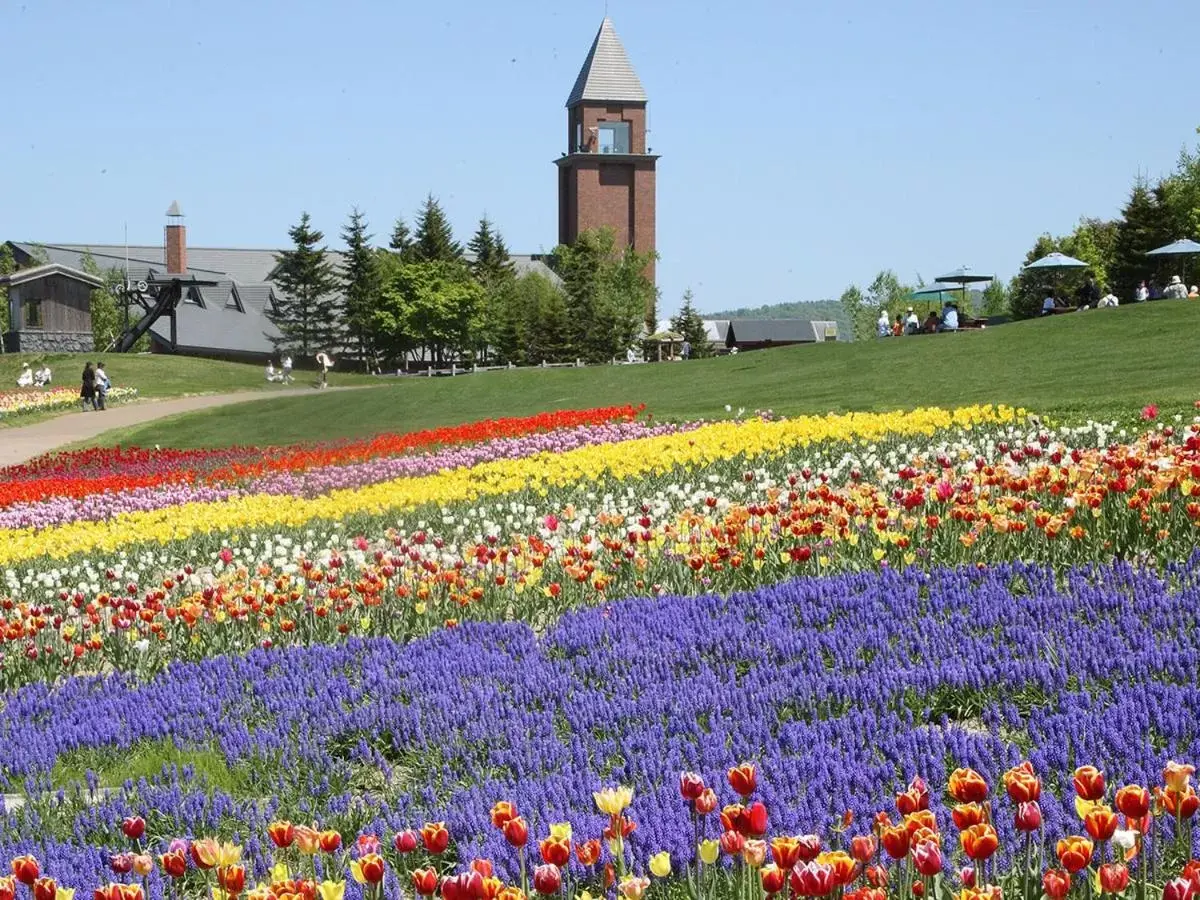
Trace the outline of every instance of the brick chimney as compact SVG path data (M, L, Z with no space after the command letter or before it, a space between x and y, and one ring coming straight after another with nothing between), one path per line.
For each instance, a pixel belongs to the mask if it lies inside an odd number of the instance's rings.
M166 213L168 220L165 230L165 261L167 273L175 275L184 273L187 269L187 257L186 228L182 222L183 216L177 200L170 205Z

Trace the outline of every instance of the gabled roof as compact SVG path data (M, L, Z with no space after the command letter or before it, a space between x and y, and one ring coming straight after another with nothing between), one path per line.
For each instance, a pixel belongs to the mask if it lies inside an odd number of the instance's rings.
M646 103L648 98L609 17L605 17L576 81L566 104L568 108L583 102L621 102Z
M104 280L76 268L57 262L52 262L47 264L21 270L9 275L0 277L0 284L15 286L54 275L60 275L80 281L97 288L104 284Z
M812 321L799 319L730 319L729 324L728 339L731 343L800 342L814 342L818 340L817 331ZM820 337L824 338L823 331Z

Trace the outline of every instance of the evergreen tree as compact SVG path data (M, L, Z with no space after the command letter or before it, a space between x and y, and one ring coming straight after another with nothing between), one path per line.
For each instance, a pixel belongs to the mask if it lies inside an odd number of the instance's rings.
M3 337L10 329L9 317L9 307L8 286L0 287L0 353L4 353L4 344ZM0 277L14 273L16 269L15 258L11 248L7 242L0 242Z
M1123 303L1132 301L1138 284L1155 273L1156 265L1154 257L1145 256L1148 251L1171 241L1167 212L1160 204L1155 192L1143 178L1139 178L1132 188L1117 226L1113 260L1110 273L1111 287Z
M413 262L460 262L463 254L461 246L454 240L451 227L441 206L433 195L429 194L419 214L413 242L412 252Z
M324 247L320 246L325 235L311 227L310 217L305 211L297 225L288 230L294 247L276 255L276 264L268 277L278 288L277 302L266 314L280 332L280 337L273 341L277 349L295 352L305 359L310 358L319 351L333 349L341 332L340 309L335 293L338 286L337 275Z
M344 300L344 320L350 345L354 348L365 371L369 371L374 355L372 321L372 310L381 292L381 283L377 256L370 246L371 235L367 233L367 223L363 214L355 207L341 235L348 248L342 266L342 293Z
M513 274L513 268L510 256L502 237L485 215L480 221L477 230L468 244L468 249L474 257L470 265L472 272L480 283L486 286L498 283Z
M398 254L402 262L413 262L413 241L411 232L403 217L399 217L395 223L389 243L389 247Z
M713 355L713 348L709 339L703 318L696 310L693 303L693 294L689 287L684 293L681 307L678 313L670 319L671 330L681 335L690 345L690 351L693 358L701 358Z

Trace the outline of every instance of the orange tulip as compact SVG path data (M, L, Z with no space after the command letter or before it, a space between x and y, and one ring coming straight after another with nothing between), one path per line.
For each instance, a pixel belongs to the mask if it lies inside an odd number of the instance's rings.
M964 830L985 821L985 812L983 806L976 802L957 804L952 811L952 818L955 825L959 830Z
M963 850L970 859L977 861L987 860L997 850L999 841L997 833L991 824L981 823L972 826L960 833L960 842Z
M520 848L526 845L528 838L528 828L524 818L518 815L506 821L502 828L503 835L510 845Z
M892 826L886 826L881 830L880 838L883 848L892 859L900 860L906 857L909 851L910 835L904 824Z
M302 825L294 827L294 832L295 844L301 853L312 855L316 853L320 848L320 833L314 828Z
M1034 772L1032 765L1028 760L1006 771L1003 777L1004 785L1009 797L1014 803L1033 802L1040 799L1041 787L1041 781Z
M32 886L32 893L34 900L55 900L57 893L57 884L53 878L45 877L40 877Z
M1076 768L1073 778L1073 785L1078 797L1088 801L1098 801L1103 798L1105 790L1105 782L1103 773L1090 764Z
M728 770L727 776L730 786L743 797L747 797L755 792L757 785L757 771L754 763L743 763Z
M421 831L422 840L427 851L435 855L440 854L446 850L449 840L449 834L444 822L425 823Z
M217 881L223 890L235 897L241 893L245 884L245 869L242 865L221 866L217 871Z
M903 824L911 836L922 829L937 833L937 822L934 814L931 810L923 809L905 816Z
M499 801L491 808L491 820L494 827L502 830L507 822L514 818L518 815L516 808L510 801Z
M1069 891L1071 883L1071 877L1068 872L1061 870L1049 870L1043 875L1042 884L1044 892L1050 900L1064 900Z
M787 879L787 871L774 864L769 864L760 870L760 878L764 892L770 896L778 893L785 887Z
M877 849L877 842L873 835L868 834L855 836L851 841L851 853L853 857L861 863L868 863L874 856Z
M1078 873L1088 866L1092 858L1093 848L1092 842L1083 836L1069 836L1058 841L1056 845L1056 853L1063 868L1073 874Z
M364 884L379 884L383 879L385 871L385 862L378 854L371 853L363 856L356 861L358 868L358 873L361 877Z
M276 847L283 849L290 847L295 840L295 829L291 822L284 820L272 822L268 826L267 831L269 836Z
M411 874L411 879L414 890L417 894L424 896L431 896L436 893L439 880L437 872L431 868L422 868L414 870Z
M570 847L570 841L564 838L549 837L539 843L539 852L544 862L556 865L561 868L566 866L569 862L571 854Z
M952 797L960 803L980 803L988 797L988 785L981 775L973 769L967 768L959 768L952 773L949 779L949 791Z
M800 859L800 848L798 838L790 836L778 836L771 840L770 848L772 857L776 865L785 872L790 871Z
M1121 893L1127 888L1130 882L1130 874L1128 869L1123 863L1109 863L1101 866L1099 870L1099 879L1103 893Z
M575 853L577 858L581 865L588 867L595 865L599 859L601 851L601 842L597 839L591 839L581 843L576 843L575 848Z
M1171 816L1187 819L1192 817L1200 806L1200 799L1195 792L1194 788L1188 785L1185 791L1181 792L1171 789L1164 790L1158 789L1157 794L1159 805Z
M1149 792L1143 787L1135 785L1129 785L1119 789L1115 796L1115 806L1123 815L1130 819L1140 820L1149 813L1151 797Z
M1083 820L1085 828L1090 836L1097 841L1106 841L1111 839L1118 826L1118 817L1114 811L1105 806L1096 806L1087 812Z
M333 830L325 830L320 833L319 838L320 847L323 852L332 854L338 850L342 844L341 834Z

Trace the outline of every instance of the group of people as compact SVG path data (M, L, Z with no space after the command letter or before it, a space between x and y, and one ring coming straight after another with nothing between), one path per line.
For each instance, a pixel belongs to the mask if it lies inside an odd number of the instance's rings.
M269 360L266 367L266 381L274 383L290 383L293 381L292 374L293 361L290 355L286 355L282 358L280 369L276 370L271 359Z
M1171 277L1165 288L1160 288L1156 280L1145 281L1141 282L1135 292L1135 302L1144 302L1148 300L1167 299L1200 299L1200 290L1197 285L1192 285L1189 290L1180 276L1176 275Z
M25 363L17 380L18 388L45 387L52 383L52 372L48 365L43 364L36 372L32 369L29 363Z
M908 307L904 316L897 315L893 323L886 309L881 309L880 316L877 322L877 333L880 338L887 337L920 334L931 334L945 332L957 332L960 328L959 312L956 303L949 303L944 306L940 316L937 311L931 310L923 323L912 306Z
M89 361L82 372L81 405L85 412L89 409L102 411L106 409L106 398L111 385L110 380L105 371L103 362L97 362L94 367Z

